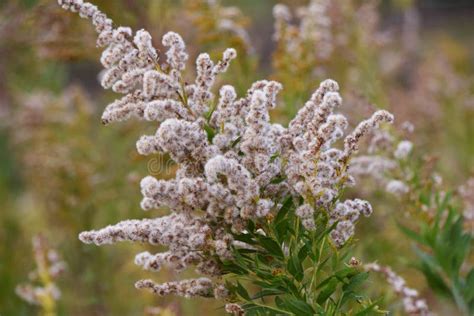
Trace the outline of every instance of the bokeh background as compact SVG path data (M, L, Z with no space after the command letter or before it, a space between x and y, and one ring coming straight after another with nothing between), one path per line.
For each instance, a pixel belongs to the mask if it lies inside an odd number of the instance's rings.
M135 150L135 140L142 134L152 130L155 126L134 122L104 126L100 124L101 110L116 97L103 90L98 82L100 50L95 47L95 32L88 22L60 9L54 0L0 0L0 315L36 315L40 309L21 300L15 293L16 285L28 281L28 273L36 267L30 239L38 233L43 234L67 264L67 269L56 281L61 292L57 312L63 315L223 315L221 304L212 301L154 297L133 289L134 281L142 277L165 281L173 278L168 270L153 275L133 265L133 256L144 247L125 244L101 248L81 244L76 237L80 231L104 226L124 219L154 216L139 209L139 180L150 172L166 177L173 173L173 166L161 167L165 162L140 157ZM281 1L293 8L307 4L307 0L242 0L238 1L172 0L96 0L96 4L119 25L130 25L134 30L145 28L151 32L158 47L160 36L170 29L183 35L192 59L200 52L207 51L215 58L228 46L236 47L240 56L222 82L233 83L241 94L257 79L274 78L284 83L280 109L272 113L275 120L287 122L323 79L330 77L340 82L345 102L344 110L356 122L378 107L388 109L395 113L398 126L408 120L416 127L410 137L419 153L429 155L437 159L437 169L448 187L455 188L465 182L474 172L474 2L470 0L419 0L350 1L352 10L332 13L334 30L343 39L324 62L313 56L304 61L291 59L273 39L274 25L272 7ZM391 265L406 278L412 287L418 288L439 315L451 312L449 305L435 300L423 278L407 263L412 255L408 243L402 242L393 217L403 212L395 199L388 199L368 185L370 190L361 193L378 201L374 217L359 226L357 255L364 260L376 260ZM222 18L227 18L249 34L249 39L218 27ZM396 315L400 313L394 296L387 293L384 301ZM370 2L372 11L361 10Z

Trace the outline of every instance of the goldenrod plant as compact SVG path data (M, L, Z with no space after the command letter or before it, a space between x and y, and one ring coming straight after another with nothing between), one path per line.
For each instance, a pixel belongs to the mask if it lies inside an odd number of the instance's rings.
M432 157L418 156L413 144L396 133L392 132L375 132L371 140L371 148L377 155L369 155L353 161L354 165L352 169L358 176L369 175L388 193L394 196L403 208L394 216L400 230L407 239L413 242L413 250L416 255L413 259L404 258L422 272L430 289L442 298L450 300L457 308L457 312L463 315L472 315L474 304L474 269L471 264L472 260L472 206L470 202L472 191L472 179L458 189L459 198L453 196L453 192L447 191L442 178L436 170L436 162ZM374 264L366 266L371 270L381 272L390 279L396 278L390 268ZM395 287L396 292L404 293L402 289Z
M289 96L294 99L301 99L314 81L330 76L364 96L371 102L381 107L387 107L387 101L383 92L382 80L384 73L379 65L379 59L385 55L380 53L390 44L391 39L388 33L381 32L378 27L379 19L377 1L343 1L311 0L308 4L292 10L289 6L282 4L275 5L273 9L274 23L274 38L277 47L273 55L274 73L275 78L283 83L289 90Z
M399 226L403 233L415 243L413 249L418 258L413 264L423 273L430 288L438 295L452 301L457 307L458 312L463 315L471 315L474 311L474 269L472 265L472 219L470 219L468 205L461 207L453 198L451 193L444 190L440 184L440 175L424 175L417 170L423 170L423 167L412 166L412 174L407 174L410 170L410 163L404 166L406 178L406 192L397 192L397 194L408 195L406 205L411 212L410 218L417 220L408 222L400 221Z
M0 315L225 315L471 315L473 311L473 159L474 155L472 51L468 10L457 11L454 19L448 17L461 2L426 1L294 0L229 1L225 0L93 0L8 0L0 1L0 235ZM31 256L31 240L35 235L47 238L61 256ZM48 268L64 260L68 267L59 279ZM28 284L24 282L32 265L37 267Z
M102 117L103 124L135 118L159 123L155 134L142 136L136 144L139 154L167 153L179 166L174 180L163 180L148 176L141 181L142 209L170 208L171 214L151 219L127 220L105 228L81 233L79 237L84 242L100 245L125 241L144 242L168 247L168 251L155 254L146 251L136 256L135 263L147 270L158 271L164 266L179 272L193 266L201 277L158 284L149 279L137 281L136 288L150 290L159 296L172 294L187 297L212 297L227 301L226 311L232 313L337 314L354 310L367 314L378 310L378 305L358 296L355 289L368 275L354 267L343 267L347 254L342 249L349 244L359 217L372 215L372 208L368 202L360 199L343 200L343 189L355 183L348 169L350 159L357 153L360 139L382 123L391 123L394 117L386 111L378 111L362 122L344 138L343 149L332 148L332 144L343 137L348 121L343 115L333 113L341 103L338 84L332 80L325 80L286 128L270 122L268 110L276 106L277 95L283 87L279 82L262 80L255 82L243 97L239 98L231 85L220 87L218 99L214 97L213 88L217 75L226 71L237 52L231 48L225 50L220 61L215 64L206 53L199 54L196 61L197 74L192 84L184 78L188 57L183 39L176 33L170 31L163 36L162 43L168 50L162 55L153 47L151 35L143 29L133 33L129 27L114 27L112 20L92 4L80 1L58 1L62 7L92 21L99 34L97 44L105 48L101 61L105 68L101 82L103 87L125 95L106 107ZM247 281L262 288L251 295L242 282ZM270 304L263 299L268 296L274 297Z
M30 304L37 305L41 310L40 314L44 316L53 316L57 315L57 310L56 301L60 299L61 293L55 282L58 277L63 273L66 268L66 264L60 258L58 253L53 249L49 247L44 236L40 235L35 235L32 241L34 257L34 261L36 265L36 269L29 273L29 277L32 282L36 282L40 285L35 285L31 283L18 285L16 289L17 295Z

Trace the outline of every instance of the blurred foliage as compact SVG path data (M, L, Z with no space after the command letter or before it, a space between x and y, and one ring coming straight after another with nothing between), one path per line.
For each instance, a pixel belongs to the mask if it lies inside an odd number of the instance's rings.
M464 315L471 315L474 311L474 268L465 266L466 262L469 258L472 245L472 236L469 232L464 232L463 218L450 206L445 205L449 202L449 197L446 197L444 201L437 201L437 212L434 221L427 225L422 222L419 233L402 226L402 231L410 238L420 244L414 248L419 258L419 263L417 263L417 267L424 275L430 288L437 293L452 300ZM423 250L418 247L427 249Z
M438 314L452 313L454 304L467 315L473 312L472 232L465 232L457 197L443 196L441 188L433 189L420 173L432 174L428 160L419 158L425 152L439 157L438 166L448 188L460 185L474 169L474 93L472 40L461 43L455 39L472 37L473 27L462 29L451 19L440 28L424 26L423 20L441 19L448 9L472 7L472 1L381 1L381 11L376 2L334 1L331 16L337 37L344 38L324 62L314 56L316 47L309 43L302 47L302 58L292 59L282 44L271 41L272 23L271 8L278 1L224 1L225 5L239 6L243 13L225 9L219 2L198 1L96 0L97 4L119 24L148 29L157 38L167 30L174 29L182 33L193 55L209 50L215 60L226 46L235 46L241 56L228 74L243 93L254 80L270 75L285 85L283 97L288 107L272 114L280 121L287 122L323 78L332 77L341 83L348 108L343 111L357 112L356 121L374 106L387 108L394 112L399 123L409 120L417 127L412 139L420 153L412 168L412 195L408 201L389 200L378 188L365 193L375 206L375 217L360 224L358 255L365 260L377 260L401 270L411 284L415 284ZM129 259L134 247L126 245L113 249L85 246L76 239L80 231L102 226L124 219L144 216L139 209L139 179L146 174L146 161L135 153L133 143L138 137L136 124L104 129L99 125L101 109L114 97L102 92L94 79L99 68L93 29L82 20L61 10L54 0L9 0L0 2L0 154L0 223L0 314L5 315L34 315L38 310L20 301L14 290L33 267L30 240L38 232L44 233L69 266L58 285L64 294L58 303L58 315L164 315L223 314L220 305L202 300L162 299L137 293L132 283L144 274ZM279 232L274 232L264 253L243 254L238 268L268 274L278 265L287 267L292 280L302 279L300 266L292 264L294 256L305 256L304 265L310 265L334 250L326 246L319 249L303 247L284 260L280 258L270 265L265 255L274 251L272 244L281 242ZM342 253L339 266L328 262L324 269L335 276L315 282L319 295L336 291L341 301L353 296L351 284L366 276L356 268L344 266ZM256 305L255 297L263 297L288 284L264 284L259 282L255 293L245 293L236 284L235 293L258 311L267 308ZM250 45L237 33L218 27L225 13L241 28L250 30ZM304 314L307 306L290 297L273 306L295 314ZM291 227L296 224L294 216L282 222L284 238L303 239L310 245L314 236L299 236ZM389 293L377 305L399 310ZM308 1L284 1L292 10ZM421 24L412 23L413 12L421 12ZM156 276L164 281L171 279L166 270ZM433 16L423 10L439 10ZM431 212L422 211L427 202ZM434 295L445 297L447 305ZM411 249L409 238L417 245ZM378 284L370 284L375 292Z

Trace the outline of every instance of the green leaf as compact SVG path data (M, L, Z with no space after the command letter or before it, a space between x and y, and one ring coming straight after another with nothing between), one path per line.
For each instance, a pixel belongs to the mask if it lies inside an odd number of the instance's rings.
M232 273L238 275L245 275L249 272L244 268L243 268L236 264L232 263L223 263L223 271L226 273Z
M276 224L282 221L286 216L293 205L293 202L292 197L288 197L283 203L282 206L278 212L276 216L274 221Z
M208 140L210 142L212 142L213 139L216 134L213 128L207 124L206 125L205 123L204 128L207 134Z
M449 288L439 274L431 269L431 267L425 262L423 262L420 267L420 269L424 275L431 289L432 289L436 292L447 297L452 297L451 292Z
M266 250L272 255L280 259L284 259L284 255L282 250L280 246L276 241L269 237L261 235L257 237L262 247Z
M244 304L241 306L245 311L245 315L249 316L274 315L291 315L291 314L284 311L270 306L258 305L254 303L249 302L249 303Z
M252 269L256 274L259 277L265 280L272 279L273 277L272 273L272 269L268 264L268 260L262 255L258 255L254 257L255 265Z
M294 234L294 230L290 227L290 222L287 220L283 220L278 223L274 224L274 231L278 241L281 243L284 241L289 234Z
M258 253L258 250L256 249L238 249L235 251L237 251L243 256L254 254Z
M272 184L278 184L284 181L285 179L286 181L286 177L284 176L278 176L274 178L269 182Z
M369 274L368 272L361 272L363 273L359 273L350 279L349 283L345 284L342 288L344 292L349 292L353 291L360 285L368 278Z
M326 265L331 257L332 256L328 256L328 257L321 261L320 262L318 266L317 265L316 273L317 273L323 269ZM327 279L327 280L328 281L330 278Z
M351 278L355 276L360 273L358 270L352 267L346 267L336 272L334 275L341 280L345 278Z
M266 288L258 292L253 296L252 297L253 300L262 298L262 297L279 295L284 294L287 292L280 289L274 288Z
M378 306L378 302L375 302L366 307L362 310L358 311L354 316L358 316L373 315L374 312L377 312L377 314L382 314L386 315L389 313L382 312L384 313L380 313Z
M290 291L295 297L300 298L301 298L301 295L298 289L295 285L292 280L285 276L281 276L283 282L286 289Z
M470 301L474 299L474 268L471 268L471 269L467 276L466 277L466 288L465 297L467 301Z
M275 299L277 306L294 314L300 316L309 315L307 316L314 315L314 312L315 313L313 309L309 304L304 301L295 299L296 298L288 297L278 297Z
M309 252L311 252L311 250L310 248L308 252L308 247L307 244L304 244L301 248L298 253L298 259L302 264L307 257Z
M243 136L241 136L237 137L233 142L232 141L231 148L233 148L241 141L242 137Z
M415 241L421 244L428 245L428 244L424 239L424 238L414 231L406 227L399 223L397 223L397 224L399 228L406 236Z
M234 235L234 239L240 241L244 242L250 245L255 245L256 243L256 242L252 235L248 234L240 234L238 235Z
M276 152L278 153L274 153L270 158L270 163L274 162L276 158L278 158L280 155L280 153Z
M252 221L248 221L247 227L247 231L248 231L250 235L254 235L255 231L255 223Z
M249 301L251 300L250 296L245 288L237 281L236 284L235 289L236 293L240 296L245 300Z
M326 285L324 287L320 292L317 299L317 303L321 305L325 303L326 301L335 291L339 282L338 281L336 278L330 278Z
M292 254L291 255L288 261L287 268L291 275L294 276L297 281L301 282L302 278L303 280L304 272L303 267L297 252L296 252Z
M338 223L338 221L337 221L332 224L332 225L325 229L319 234L317 235L319 236L316 240L317 244L318 243L324 238L327 237L332 230L334 230Z

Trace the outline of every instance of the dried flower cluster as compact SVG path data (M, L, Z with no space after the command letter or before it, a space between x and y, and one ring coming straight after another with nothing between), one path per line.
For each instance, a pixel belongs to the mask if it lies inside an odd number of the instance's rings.
M213 284L211 280L207 278L200 278L198 279L183 280L174 282L168 282L161 284L156 284L150 280L141 280L136 283L136 287L139 289L148 289L152 290L156 294L162 296L166 295L173 294L189 298L190 297L200 296L203 297L213 297Z
M213 91L217 75L226 71L236 54L234 49L226 49L220 62L214 63L205 52L196 58L196 78L191 84L184 80L187 55L184 42L178 34L170 32L163 36L162 43L168 49L165 54L166 61L161 61L148 31L140 30L134 34L126 27L114 28L111 20L94 6L81 0L58 0L61 6L91 20L99 34L98 45L107 47L100 60L106 69L102 77L102 86L126 96L107 106L102 117L104 124L133 117L158 123L156 134L142 136L136 144L139 154L167 153L179 166L174 179L164 180L148 176L141 181L142 200L141 206L145 211L164 207L170 210L170 215L152 219L129 220L98 230L80 233L80 238L84 243L107 244L122 241L138 242L166 246L168 251L156 254L147 252L136 255L135 263L155 272L164 266L179 271L194 265L202 278L157 284L149 280L138 281L135 287L149 289L159 295L174 294L187 297L196 296L225 298L226 288L209 278L222 275L221 263L233 260L233 246L250 246L233 239L233 234L245 234L248 222L262 220L271 221L282 200L291 195L300 203L296 212L306 229L315 230L314 215L325 213L337 225L331 236L333 243L339 247L344 245L354 233L354 225L360 215L369 216L373 210L369 203L358 199L341 201L342 188L355 184L349 168L351 159L358 150L360 139L384 122L392 123L394 117L386 111L378 111L370 118L360 123L355 130L344 138L348 123L345 116L333 113L342 104L338 84L332 80L324 80L287 127L270 122L269 110L277 106L277 95L283 87L277 82L264 80L255 82L243 97L239 97L231 85L221 86L217 97ZM341 150L333 146L338 139L343 139L344 146ZM227 310L240 314L238 306L228 305Z
M351 162L351 171L353 175L358 177L367 176L376 180L386 191L399 197L403 196L408 193L410 189L407 183L411 174L406 174L402 172L400 166L405 163L410 156L413 149L413 144L407 140L402 140L397 143L394 136L390 132L386 131L375 130L370 137L370 144L368 148L368 154L355 157Z
M32 283L18 285L16 288L17 295L30 304L40 306L46 311L50 311L54 310L55 302L60 298L61 292L54 282L64 271L66 266L64 262L60 258L58 254L55 250L48 247L46 239L42 235L38 235L32 238L34 257L37 268L29 274L29 279L33 282L42 284L37 286Z
M365 265L366 270L376 272L382 274L387 281L398 295L402 297L403 301L404 310L408 315L427 316L432 315L425 300L419 297L419 293L414 289L408 287L405 280L394 272L390 267L382 266L376 263L373 263Z
M25 182L36 197L46 197L47 216L55 217L62 212L78 205L79 200L78 193L80 185L90 187L98 177L92 165L98 161L89 154L90 144L86 137L69 137L72 132L87 128L93 115L93 108L90 100L84 95L84 91L76 86L71 86L58 95L42 91L35 91L24 95L17 101L21 104L13 112L8 123L12 129L19 126L12 135L12 142L17 154L17 158L22 164L21 172L24 177ZM64 184L64 178L71 179L73 186L66 188ZM64 143L64 137L70 138L66 147ZM81 153L80 158L77 153Z
M466 183L459 187L458 191L463 201L464 207L463 214L465 219L468 224L474 225L474 178L470 178ZM471 227L471 229L474 229L474 227Z
M308 75L308 78L318 78L326 75L330 71L335 58L344 55L343 60L350 63L347 75L354 77L359 76L357 67L352 61L355 47L379 47L387 43L387 36L377 32L378 20L377 5L376 1L365 1L361 3L353 1L310 0L307 6L299 7L293 15L288 5L278 4L273 8L274 24L274 38L278 46L274 60L276 68L284 73L296 75Z
M245 315L244 311L240 305L233 303L229 303L225 305L225 311L229 313L236 316L240 316Z
M342 203L337 203L334 210L331 214L330 224L337 222L336 228L331 232L331 236L336 245L342 246L354 233L356 220L357 221L361 214L368 218L372 213L372 208L370 204L366 201L358 199L353 200L347 200Z
M331 1L325 0L313 0L305 7L301 7L297 10L296 14L300 21L298 26L294 26L290 24L293 18L292 14L287 6L278 3L274 8L273 13L275 20L275 30L274 39L278 41L285 41L285 45L289 52L300 55L304 44L309 42L313 44L316 49L316 56L321 59L327 59L331 54L334 48L333 43L332 21L329 16L329 12L331 5Z

